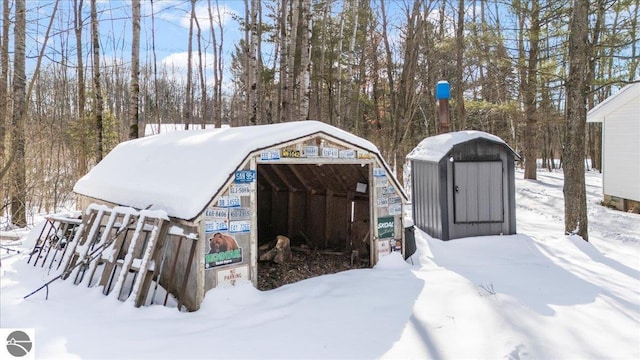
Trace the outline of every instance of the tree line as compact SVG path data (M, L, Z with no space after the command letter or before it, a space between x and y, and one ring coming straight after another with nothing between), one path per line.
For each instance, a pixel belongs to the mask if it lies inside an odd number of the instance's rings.
M40 1L36 12L27 11L27 0L2 0L2 35L0 39L0 151L2 208L15 226L27 225L27 211L53 212L68 203L74 182L119 142L142 136L146 124L182 123L191 128L209 124L241 126L310 119L323 121L368 139L378 146L401 180L405 155L424 137L441 133L435 91L437 81L446 80L451 84L450 130L477 129L500 136L522 155L525 178L535 179L538 158L547 169L562 167L565 172L565 195L577 209L566 209L567 231L576 231L587 240L584 186L585 159L595 170L600 168L600 126L585 123L586 112L626 83L638 81L640 0L555 1L531 0L404 0L243 0L243 12L235 12L233 21L242 30L242 36L228 53L228 27L223 24L223 4L218 0L189 0L179 3L188 15L187 68L181 71L157 60L155 19L162 14L162 2L143 0L104 3L96 0ZM105 24L123 21L107 16L113 7L126 8L127 32L101 32ZM141 58L140 23L152 27L143 49L145 56ZM27 58L32 67L28 77L25 66Z

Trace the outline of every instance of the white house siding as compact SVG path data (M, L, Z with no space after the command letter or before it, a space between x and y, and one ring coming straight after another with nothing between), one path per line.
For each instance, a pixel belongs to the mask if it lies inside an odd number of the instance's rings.
M604 194L640 202L640 99L632 99L605 116L603 123L603 190Z

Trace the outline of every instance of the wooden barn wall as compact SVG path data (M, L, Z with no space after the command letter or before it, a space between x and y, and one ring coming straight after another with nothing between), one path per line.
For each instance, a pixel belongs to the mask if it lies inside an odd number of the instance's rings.
M306 235L311 241L317 244L324 244L324 235L326 219L326 211L325 209L326 203L324 195L315 194L310 196L310 203L309 208L310 210L307 216L308 228Z
M288 235L288 215L289 193L285 191L279 191L277 192L272 192L271 201L271 208L268 214L270 215L270 222L269 227L272 233L265 239L260 239L260 241L271 241L278 235ZM258 216L264 215L262 212ZM260 197L257 203L260 203Z
M368 199L360 198L355 198L354 214L354 218L352 223L350 223L349 236L348 240L352 249L357 250L363 254L368 254L370 248L369 243L371 236L370 228L371 224L370 215L370 203Z
M290 204L290 208L287 214L288 230L288 237L293 240L300 236L301 231L302 232L306 233L307 223L307 199L308 197L307 192L301 191L288 192Z
M276 237L276 229L273 228L272 215L272 209L273 195L276 193L270 189L258 190L257 212L258 214L258 246L269 241Z
M226 187L218 198L211 203L205 211L203 225L200 229L200 238L204 240L198 250L197 255L199 273L204 273L204 284L200 288L204 290L199 296L203 297L208 290L217 287L222 282L234 284L236 281L249 280L255 281L251 279L252 261L251 227L254 208L250 194L245 186L255 186L255 179L252 183L233 183ZM248 163L242 171L250 171ZM273 213L279 213L282 209L272 209ZM277 200L271 204L277 204Z
M327 249L336 250L343 250L345 247L349 223L350 211L350 203L346 197L332 195L334 196L327 196L327 217L325 221L327 222L325 240Z
M189 256L192 245L196 245L196 250L202 242L173 235L167 236L168 245L167 252L168 256L162 269L161 278L161 284L171 293L176 295L191 312L200 308L201 296L199 289L199 278L202 274L199 267L199 263L195 258L192 262L187 281L186 286L184 286L184 278L186 273ZM184 287L184 293L180 293ZM173 273L174 265L175 260L175 270ZM177 253L177 258L174 257Z
M305 237L314 243L318 248L344 249L350 228L351 206L350 200L343 195L310 194L309 192L299 191L294 192L261 190L258 203L259 211L259 245L271 241L278 235L286 235L295 243L304 242ZM369 217L368 201L357 201L360 205L356 206L360 219Z

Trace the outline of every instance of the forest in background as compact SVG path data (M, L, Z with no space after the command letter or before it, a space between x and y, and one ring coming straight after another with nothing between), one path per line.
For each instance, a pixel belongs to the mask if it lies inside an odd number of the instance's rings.
M74 182L120 142L142 136L145 124L183 123L192 128L207 124L241 126L309 119L324 121L374 142L401 178L405 155L423 138L440 133L435 87L440 79L451 83L450 130L477 129L500 136L524 157L525 177L535 178L535 159L542 159L545 167L577 164L575 153L565 157L567 149L578 148L577 159L590 159L594 168L600 169L600 124L584 124L585 113L625 84L638 80L640 0L554 1L530 0L465 1L461 0L328 0L234 1L241 9L229 13L228 2L217 0L155 1L41 0L2 0L0 61L0 149L2 210L16 226L25 226L29 212L53 212L68 204ZM155 38L157 20L169 11L180 9L186 14L185 30L186 66L179 69L158 59L156 48L166 40Z

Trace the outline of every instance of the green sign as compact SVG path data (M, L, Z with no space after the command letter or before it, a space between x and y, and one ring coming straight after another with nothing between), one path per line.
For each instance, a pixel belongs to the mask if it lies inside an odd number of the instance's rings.
M378 234L378 238L394 238L395 220L395 216L387 216L378 218L377 223Z
M205 268L209 268L241 262L242 260L242 249L240 248L230 250L216 253L205 254Z

